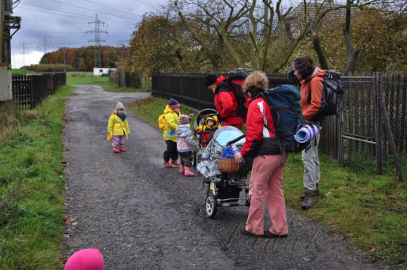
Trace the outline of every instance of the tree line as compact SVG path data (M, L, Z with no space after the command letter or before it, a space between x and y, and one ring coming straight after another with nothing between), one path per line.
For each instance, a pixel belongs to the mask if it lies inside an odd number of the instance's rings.
M28 69L38 69L50 67L54 66L57 68L63 67L64 59L65 54L65 64L67 70L82 71L92 71L94 67L95 59L95 46L87 46L89 47L73 48L59 48L58 50L44 54L41 59L39 65L35 65L31 67L28 67ZM102 67L112 68L116 67L120 60L120 59L127 58L126 56L128 49L123 47L121 48L109 46L101 46L101 55Z
M160 12L145 14L132 35L128 57L122 63L127 69L140 71L146 74L162 72L219 72L245 66L270 73L284 72L294 58L301 55L311 55L322 68L334 69L342 72L396 72L407 71L407 0L392 1L380 0L348 0L339 2L306 0L291 4L281 0L274 1L270 0L171 0Z

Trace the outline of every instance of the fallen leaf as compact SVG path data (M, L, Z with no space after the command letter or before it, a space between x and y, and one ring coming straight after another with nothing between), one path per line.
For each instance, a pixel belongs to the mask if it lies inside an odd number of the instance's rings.
M372 253L374 253L376 251L376 247L372 247L369 252Z
M372 213L368 210L366 210L365 209L364 214L366 214L370 215Z
M331 193L332 192L328 192L327 194L326 192L326 197L330 195Z
M73 221L72 226L76 226L78 222L74 222Z
M69 218L65 216L63 216L63 218L64 222L68 222L69 220Z

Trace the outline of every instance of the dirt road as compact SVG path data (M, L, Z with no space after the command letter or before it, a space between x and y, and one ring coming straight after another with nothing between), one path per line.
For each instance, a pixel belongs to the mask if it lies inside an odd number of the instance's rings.
M246 220L248 209L244 207L222 209L215 220L208 220L203 213L204 207L205 190L200 177L190 178L180 176L176 169L165 169L162 165L162 153L165 146L161 133L144 122L127 110L129 124L132 132L126 144L127 153L113 154L110 143L106 141L106 127L108 118L118 100L126 103L146 97L147 93L106 93L99 86L79 86L66 104L66 126L64 132L66 150L64 157L67 164L66 171L66 216L71 217L65 236L63 255L68 256L81 248L99 248L105 258L105 269L385 269L382 264L370 262L363 258L355 251L349 251L347 242L343 238L335 234L327 234L322 227L299 215L292 209L288 209L289 225L289 237L282 239L256 239L241 235L238 229Z

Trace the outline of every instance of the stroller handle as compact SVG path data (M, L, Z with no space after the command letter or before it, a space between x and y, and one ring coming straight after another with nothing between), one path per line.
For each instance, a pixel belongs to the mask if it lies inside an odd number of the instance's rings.
M230 145L236 142L237 142L242 139L246 137L245 136L244 134L240 136L231 141L230 141L225 145Z

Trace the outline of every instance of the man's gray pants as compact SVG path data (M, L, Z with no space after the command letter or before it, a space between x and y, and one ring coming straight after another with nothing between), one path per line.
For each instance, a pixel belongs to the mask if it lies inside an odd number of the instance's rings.
M319 183L320 177L320 166L318 154L318 146L320 138L319 133L311 142L310 148L302 151L302 159L304 166L304 174L303 178L304 188L315 191L316 189L316 184Z

